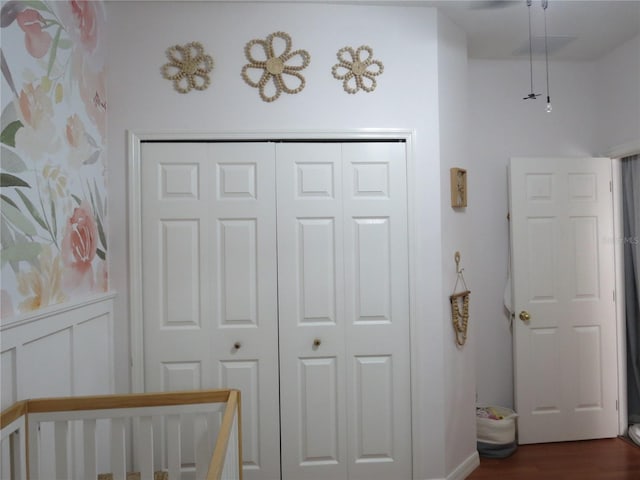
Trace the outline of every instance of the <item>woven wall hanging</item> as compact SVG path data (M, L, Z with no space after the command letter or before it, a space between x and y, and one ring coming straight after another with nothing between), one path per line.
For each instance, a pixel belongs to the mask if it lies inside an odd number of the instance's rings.
M351 47L343 47L337 53L337 57L339 62L332 67L332 74L335 79L342 80L344 90L350 94L354 94L361 90L367 92L371 92L376 89L377 83L375 77L383 73L384 67L381 61L373 59L373 49L368 46L364 45L355 50Z
M170 62L162 66L162 74L165 79L173 81L173 85L175 90L181 93L187 93L193 89L200 90L204 90L209 86L210 82L209 72L211 72L214 66L213 58L209 55L205 54L203 46L200 42L192 42L185 45L175 45L166 49L166 55Z
M466 343L469 315L469 302L470 292L467 287L462 273L464 269L460 269L460 252L455 253L456 270L457 274L456 283L454 287L454 293L449 297L451 306L452 320L456 343L460 347ZM460 280L464 289L462 292L455 293ZM460 311L460 302L462 302L462 311Z
M305 86L305 79L300 72L310 64L310 54L305 50L300 49L292 51L292 39L287 33L279 31L271 34L264 39L253 39L245 45L245 56L249 62L243 68L241 73L242 77L247 84L258 89L261 99L266 102L272 102L279 98L282 92L289 94L299 93Z

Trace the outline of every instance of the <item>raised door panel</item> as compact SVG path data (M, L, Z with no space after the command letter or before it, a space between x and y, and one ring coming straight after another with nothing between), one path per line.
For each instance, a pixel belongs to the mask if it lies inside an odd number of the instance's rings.
M245 476L247 480L279 477L279 442L273 441L279 434L277 340L275 198L274 145L266 143L144 143L142 147L143 265L143 288L145 367L145 388L149 391L188 387L199 388L237 387L242 389L246 417L244 421ZM184 458L193 458L195 444Z

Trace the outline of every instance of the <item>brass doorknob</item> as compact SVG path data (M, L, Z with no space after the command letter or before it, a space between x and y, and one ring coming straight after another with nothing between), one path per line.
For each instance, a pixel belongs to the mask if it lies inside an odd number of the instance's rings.
M519 315L519 318L524 322L529 321L531 317L529 313L526 311L521 311Z
M313 344L314 347L319 347L321 343L321 340L319 338L315 338L317 339L314 339Z

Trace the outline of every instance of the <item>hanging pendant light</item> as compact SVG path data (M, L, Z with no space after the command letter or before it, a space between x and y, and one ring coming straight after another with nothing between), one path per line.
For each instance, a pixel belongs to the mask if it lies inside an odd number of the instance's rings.
M551 114L552 108L550 97L549 80L549 66L548 59L547 26L547 20L546 13L548 6L548 0L542 0L542 5L544 16L544 29L545 51L546 76L547 99L546 112Z
M525 0L528 8L529 26L529 47L530 69L530 92L527 96L523 98L524 100L531 99L536 99L537 96L540 96L540 94L535 94L533 90L533 75L532 52L532 40L531 17L531 10L532 0Z

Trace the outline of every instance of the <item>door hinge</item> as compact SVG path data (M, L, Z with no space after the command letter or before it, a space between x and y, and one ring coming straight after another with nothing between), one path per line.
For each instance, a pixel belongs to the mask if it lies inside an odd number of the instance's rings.
M614 289L612 293L613 299L614 304L616 301L616 293Z
M610 188L610 192L612 192L612 181L610 181L609 184Z
M619 409L619 402L617 399L615 402L616 411L620 410Z

